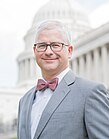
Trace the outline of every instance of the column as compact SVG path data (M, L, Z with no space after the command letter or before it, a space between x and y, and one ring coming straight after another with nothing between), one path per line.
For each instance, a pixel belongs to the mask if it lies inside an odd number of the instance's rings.
M85 70L84 72L85 68L85 62L84 55L82 55L79 59L79 74L80 76L84 76Z
M91 76L92 72L92 63L91 52L90 52L86 54L86 76L88 79L92 79L91 78L92 74Z
M103 74L103 81L107 86L108 84L108 78L109 80L108 73L108 65L109 65L108 61L109 63L108 58L107 46L105 44L103 47L102 45L101 52L101 59L102 63L101 66Z
M22 82L24 79L24 61L21 61L19 64L19 68L20 66L19 71L20 69L19 74L19 82Z
M20 61L18 64L19 69L18 74L18 81L20 82L22 78L21 79L22 75L21 77L22 72L21 74L22 69L21 71L22 65Z
M21 64L21 78L23 82L24 79L24 61L22 61Z
M93 61L94 59L94 68L93 66L94 77L95 79L93 80L100 81L99 75L100 76L102 75L98 73L100 73L100 65L99 64L100 62L99 49L98 47L97 49L95 49L93 53L94 55L93 54L94 58Z
M25 72L24 70L25 74L25 80L28 79L29 73L29 66L28 59L25 59L25 70L24 68Z
M30 78L31 78L35 77L36 73L35 71L36 69L35 61L34 58L31 58L30 61Z
M78 74L78 67L77 58L73 60L72 63L72 68L74 73Z

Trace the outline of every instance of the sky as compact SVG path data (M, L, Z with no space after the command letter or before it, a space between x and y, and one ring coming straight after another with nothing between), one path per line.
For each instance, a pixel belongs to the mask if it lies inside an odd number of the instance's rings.
M0 0L0 87L13 87L16 85L17 81L18 66L16 60L18 56L24 49L25 45L23 39L23 38L27 32L30 28L32 24L33 19L36 13L40 8L43 5L50 0ZM109 15L108 17L109 9L109 0L90 0L92 1L84 0L75 0L77 1L88 11L90 18L91 25L94 27L97 27L106 22L109 21Z

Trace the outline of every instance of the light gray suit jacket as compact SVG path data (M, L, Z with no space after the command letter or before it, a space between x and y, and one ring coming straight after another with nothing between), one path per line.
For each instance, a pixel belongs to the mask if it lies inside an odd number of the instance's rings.
M109 99L107 93L108 93L103 85L94 83L94 82L83 79L78 77L74 75L72 71L69 71L62 80L59 84L52 96L45 109L40 120L38 127L35 134L34 139L109 139ZM35 91L37 94L37 92L34 87L24 95L24 96L20 101L19 107L18 126L18 139L31 139L31 110L33 101L35 96Z

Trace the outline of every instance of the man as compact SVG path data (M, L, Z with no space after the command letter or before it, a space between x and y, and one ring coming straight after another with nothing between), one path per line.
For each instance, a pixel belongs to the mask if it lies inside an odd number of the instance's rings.
M70 42L70 36L66 27L59 21L50 20L42 23L38 26L37 31L34 47L34 52L37 63L41 69L42 75L42 79L38 79L38 84L25 94L23 98L20 101L19 107L18 126L18 139L109 139L109 102L108 93L104 86L91 81L86 80L76 76L69 68L69 59L72 56L73 48Z

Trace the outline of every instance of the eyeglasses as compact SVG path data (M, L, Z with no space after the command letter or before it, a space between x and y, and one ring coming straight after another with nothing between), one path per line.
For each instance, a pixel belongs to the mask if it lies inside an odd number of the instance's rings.
M47 50L48 46L50 46L50 49L54 52L58 52L62 50L63 48L63 46L69 46L63 43L57 42L53 42L49 44L45 43L38 43L34 44L35 49L36 47L37 52L43 52Z

